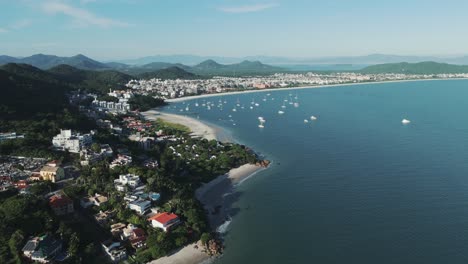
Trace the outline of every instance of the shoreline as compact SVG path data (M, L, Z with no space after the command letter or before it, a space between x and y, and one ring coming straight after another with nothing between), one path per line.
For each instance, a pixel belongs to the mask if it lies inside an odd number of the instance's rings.
M257 93L287 90L292 90L313 89L339 87L345 86L364 85L376 84L393 83L409 82L426 81L436 81L459 80L467 80L468 78L432 78L428 79L418 79L396 80L386 81L368 82L346 83L339 84L321 85L304 86L286 87L283 88L279 87L275 88L259 89L255 89L240 91L236 91L217 93L205 94L175 98L165 100L166 102L171 103L182 102L195 99L200 99L214 97L225 96L239 94Z
M207 216L209 220L210 228L214 231L221 231L217 229L229 221L229 212L233 203L237 200L231 198L235 197L235 187L242 182L258 172L267 168L258 165L250 164L245 164L239 167L234 168L225 174L217 177L211 181L200 186L195 192L196 198L202 203L204 208L207 212ZM196 242L181 248L172 254L147 263L150 264L197 264L210 262L216 258L208 255L207 253L203 252L201 247L195 248Z
M238 192L236 196L235 188L244 181L260 171L267 168L260 165L250 164L244 164L239 167L230 169L226 174L217 176L216 178L196 189L195 196L203 205L212 231L222 231L217 228L226 227L229 222L231 209L233 204L238 199ZM203 122L191 117L174 114L170 114L153 109L140 114L147 120L155 120L160 118L166 121L187 126L192 131L191 136L217 140L219 139L219 130ZM212 257L202 251L201 247L195 248L196 242L181 248L172 254L149 262L149 264L197 264L210 262L217 257Z
M218 140L219 137L217 129L214 128L194 118L186 116L174 114L167 113L159 111L153 109L140 113L145 119L153 121L160 118L166 121L171 123L175 123L183 125L189 128L192 132L190 135L194 137L200 137L204 138L208 140Z

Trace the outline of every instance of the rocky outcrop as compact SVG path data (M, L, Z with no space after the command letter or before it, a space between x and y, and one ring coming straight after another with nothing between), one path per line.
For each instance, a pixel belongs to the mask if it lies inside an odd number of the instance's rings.
M259 161L254 165L259 166L260 166L265 168L269 166L270 162L269 160L261 160Z

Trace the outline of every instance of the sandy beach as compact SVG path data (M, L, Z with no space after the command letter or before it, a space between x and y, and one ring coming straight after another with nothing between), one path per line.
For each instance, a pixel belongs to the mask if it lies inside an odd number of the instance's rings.
M338 84L322 85L308 86L286 87L282 88L282 87L262 89L239 91L226 92L218 93L206 94L191 96L169 99L164 100L169 103L174 102L181 102L194 99L200 99L212 97L232 95L238 94L267 92L288 90L311 89L326 88L347 86L360 85L380 84L385 83L398 83L403 82L426 81L432 81L453 80L468 79L466 78L447 78L443 79L439 78L432 79L418 79L398 80L388 81L370 82L348 83Z
M224 223L229 217L229 212L233 203L237 200L238 196L234 191L235 185L257 172L265 168L251 164L250 164L245 164L245 165L232 169L227 173L205 184L196 190L196 197L203 204L205 209L208 213L208 217L211 227L215 229Z
M165 113L154 110L149 110L141 113L145 119L150 120L155 120L160 118L166 121L173 123L181 124L188 127L192 131L191 135L195 137L201 137L210 140L217 139L216 131L215 129L196 119L189 117L180 115Z
M237 199L232 199L235 195L234 189L236 184L238 184L257 172L264 169L263 167L251 164L246 164L236 168L232 169L227 173L205 184L196 190L196 196L203 204L208 213L209 222L212 229L215 229L224 223L229 216L229 211L231 208L232 204ZM190 244L171 255L149 262L149 264L197 264L209 262L211 258L199 248L194 248L195 244Z
M195 244L190 244L171 255L164 257L158 259L147 263L150 264L197 264L202 263L209 260L211 258L199 248L195 248Z

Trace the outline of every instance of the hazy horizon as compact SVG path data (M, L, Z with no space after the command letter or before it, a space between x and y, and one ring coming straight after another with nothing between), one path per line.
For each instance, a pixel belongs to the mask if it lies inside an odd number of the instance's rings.
M273 56L293 58L312 58L354 56L362 56L370 54L395 54L403 56L439 56L447 57L468 53L468 37L463 33L468 20L465 13L468 3L461 1L427 1L415 0L410 3L400 0L384 3L367 0L353 1L333 0L322 3L313 3L303 0L292 1L278 0L243 0L239 1L227 0L218 1L204 0L194 2L176 1L169 2L142 0L30 0L14 1L0 0L2 8L0 19L0 53L12 56L23 57L38 53L71 56L79 53L101 60L123 60L155 55L190 54L201 56L239 57L252 56Z

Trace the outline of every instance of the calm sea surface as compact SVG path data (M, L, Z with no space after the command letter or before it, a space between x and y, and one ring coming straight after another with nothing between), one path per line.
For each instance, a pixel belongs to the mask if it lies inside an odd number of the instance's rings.
M468 80L451 80L375 84L316 89L288 90L207 98L172 104L165 111L192 116L224 128L237 141L251 147L274 162L271 167L242 183L237 189L240 194L232 211L232 221L226 229L226 252L215 264L262 263L462 263L468 263ZM259 115L266 120L263 128L259 128ZM404 117L412 121L407 126L400 123ZM290 101L299 103L298 107L291 106ZM212 103L211 110L205 105L208 101ZM312 115L319 119L310 121ZM252 105L252 100L260 105Z

